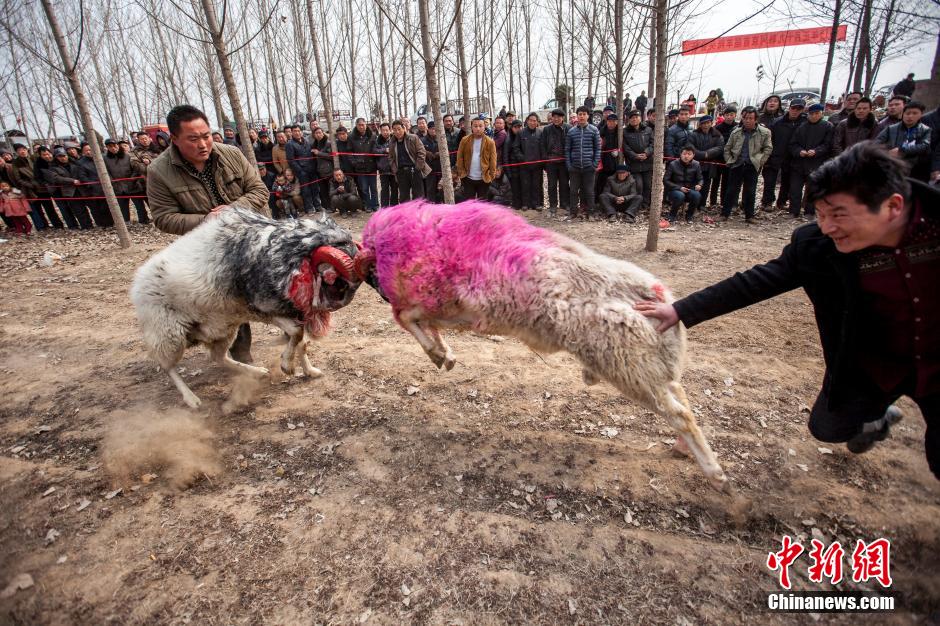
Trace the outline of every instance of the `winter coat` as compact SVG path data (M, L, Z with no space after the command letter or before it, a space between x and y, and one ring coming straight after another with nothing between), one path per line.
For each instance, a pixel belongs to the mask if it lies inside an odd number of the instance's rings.
M446 138L452 166L456 165L457 151L460 143L465 135L464 131L454 127L451 132L443 131Z
M78 187L74 183L78 178L78 172L76 166L69 162L64 164L54 160L43 172L44 181L50 188L50 193L55 197L71 198L76 196Z
M439 145L437 139L430 136L430 134L426 134L421 140L426 152L426 161L431 168L433 173L441 174L441 164L439 150Z
M645 118L646 112L646 107L649 99L645 96L641 95L635 101L635 105L636 109L640 111Z
M784 114L783 110L778 110L775 114L768 111L761 112L758 118L758 124L761 124L770 129Z
M645 124L642 123L635 129L628 125L624 130L623 135L623 150L631 172L636 173L651 171L653 167L652 157L653 153L653 132L651 128ZM647 155L647 160L638 160L637 156L643 153Z
M353 128L349 136L348 144L351 152L365 154L373 154L375 151L375 144L376 138L374 133L368 127L364 133L360 134L357 128ZM349 161L352 172L363 174L376 172L376 158L369 156L350 156Z
M538 161L544 158L542 150L541 131L539 128L532 130L526 125L522 129L519 134L524 161ZM540 163L537 167L541 167Z
M35 186L35 192L40 195L49 196L53 190L47 187L47 183L44 172L50 167L50 163L38 156L37 156L32 167L33 175L33 179Z
M898 118L893 118L887 115L886 115L878 121L878 133L884 130L888 127L894 124L899 123L902 121L900 117ZM923 123L923 117L922 120Z
M120 150L114 154L107 152L104 155L105 164L112 182L112 186L116 195L133 195L140 192L138 185L136 180L114 180L133 178L143 174L132 161L130 155Z
M912 97L916 87L915 81L911 79L905 78L895 85L893 92L894 95L898 95L907 96L908 98Z
M669 127L666 133L664 155L670 157L679 157L683 147L691 142L691 137L694 131L689 123L684 124L677 122Z
M601 151L601 144L599 131L591 123L584 126L576 125L570 128L566 137L565 151L566 165L569 170L574 169L584 170L589 169L596 169L600 161Z
M495 144L497 157L497 162L498 166L502 166L503 162L503 147L507 138L509 133L505 129L494 133L492 138Z
M778 118L771 128L771 135L773 147L769 163L772 167L779 168L785 163L790 162L790 157L789 146L793 136L799 126L805 123L807 118L805 113L801 113L796 119L791 119L788 115Z
M698 128L693 132L690 138L690 142L695 149L694 159L700 163L703 172L712 172L718 167L714 162L723 162L724 140L719 131L712 127L707 133Z
M426 152L421 141L415 134L409 133L405 133L403 139L404 145L408 155L415 164L416 168L423 178L432 172L426 161ZM392 135L389 152L389 157L392 173L397 175L398 169L398 141Z
M482 180L486 183L491 183L495 178L496 170L499 165L497 158L496 142L488 137L483 137L480 152L480 164L482 172ZM456 170L459 178L465 178L469 175L473 149L473 143L475 139L471 134L461 140L457 152Z
M826 368L823 380L823 396L828 398L828 409L837 410L862 397L870 397L873 382L860 366L859 353L864 351L869 338L858 331L870 310L869 296L860 285L857 253L839 253L832 239L822 233L817 223L810 223L796 229L778 258L734 275L677 301L673 307L686 328L802 287L813 306ZM940 190L911 179L912 195L926 215L936 217L940 208Z
M270 164L273 160L273 151L275 144L269 138L268 144L263 143L259 140L254 150L255 157L258 164L264 163L265 165Z
M183 234L198 226L215 206L215 202L208 188L184 166L183 159L175 145L171 145L148 167L147 180L147 198L155 225L159 230L174 234ZM239 206L262 212L269 201L269 193L258 173L257 167L253 167L238 148L213 142L210 158L215 160L214 178L219 193L226 204Z
M30 206L23 193L17 189L13 189L9 194L0 192L0 214L10 217L27 217L30 213Z
M391 170L388 152L392 139L391 135L386 139L380 135L375 139L374 148L375 153L380 155L377 160L377 169L380 174L387 175L391 174Z
M610 150L619 150L621 147L620 142L622 135L619 124L613 129L609 129L605 123L604 127L599 130L601 141L601 162L603 171L612 173L616 167L617 163L617 156Z
M159 153L149 148L137 147L129 153L131 160L133 169L137 172L136 176L141 176L145 177L148 165L159 156ZM145 178L140 179L132 182L131 191L134 194L140 194L145 193Z
M565 138L570 126L566 123L562 123L559 127L554 124L550 124L541 129L541 148L544 159L564 157L565 142Z
M607 178L603 189L601 193L608 193L616 197L628 197L638 194L637 185L634 176L629 175L621 182L616 174Z
M792 167L798 167L807 173L814 170L831 156L834 127L827 121L821 120L815 124L808 121L797 128L789 145ZM815 150L815 157L799 157L800 150Z
M909 129L902 122L890 126L878 135L876 140L890 148L898 148L900 154L911 166L911 175L915 178L927 180L935 162L936 146L931 147L931 128L922 122Z
M89 156L83 156L78 161L76 165L77 171L77 179L84 183L97 183L99 179L98 173L93 158ZM101 184L87 184L79 187L79 194L86 197L93 197L103 195L103 190Z
M330 179L329 194L331 199L338 196L351 195L359 195L356 185L352 177L348 176L345 176L344 180L337 182L334 177ZM339 190L341 186L343 189Z
M278 144L273 144L271 157L273 168L277 174L281 174L289 166L286 153L286 146L281 146Z
M723 135L726 145L731 134L735 128L739 127L739 123L735 122L731 124L728 124L723 121L713 126Z
M511 186L506 176L502 176L491 182L488 192L488 197L491 202L505 206L511 206Z
M319 152L312 161L313 165L312 176L314 180L331 176L334 168L334 163L332 155L332 145L325 136L321 141L311 140L311 155L313 150L318 150Z
M854 114L845 121L839 123L835 128L833 137L832 156L836 156L856 143L863 141L876 139L879 133L879 131L876 120L873 114L869 113L868 117L864 120L859 120Z
M749 156L752 164L756 170L760 171L769 158L772 151L771 131L765 127L757 124L751 134L749 146ZM724 159L729 166L733 166L742 152L745 134L742 126L738 126L731 133L725 145L724 152Z
M346 141L336 138L334 141L336 148L336 152L341 153L349 153L354 151L348 135ZM345 173L353 173L353 167L351 157L347 154L339 154L339 166L343 171Z
M509 132L503 146L503 162L504 166L523 162L526 160L522 144L522 130L518 134ZM517 177L520 173L519 167L509 167L506 171L510 177Z
M694 160L687 164L680 159L676 159L668 163L664 177L664 182L667 192L680 189L682 187L690 189L703 184L703 178L701 166L698 161Z
M303 139L299 142L291 138L285 146L285 153L288 165L295 174L297 178L302 179L313 170L313 161L311 158L311 144L307 139Z
M27 198L34 197L36 192L37 188L33 166L28 157L21 157L17 156L11 163L11 178L14 187L22 191Z

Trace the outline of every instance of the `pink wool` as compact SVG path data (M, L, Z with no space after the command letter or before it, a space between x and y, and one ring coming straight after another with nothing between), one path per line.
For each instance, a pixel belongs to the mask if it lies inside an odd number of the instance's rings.
M376 275L396 314L405 307L419 306L431 316L442 313L445 304L465 300L486 300L506 297L506 290L531 288L525 280L529 275L533 259L539 253L558 244L553 232L535 227L511 211L487 202L469 201L456 205L436 205L420 199L383 209L371 217L363 230L363 248L376 251Z

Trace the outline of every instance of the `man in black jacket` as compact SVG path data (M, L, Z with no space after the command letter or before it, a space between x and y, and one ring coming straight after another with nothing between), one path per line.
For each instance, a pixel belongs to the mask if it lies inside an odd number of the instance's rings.
M801 287L813 304L826 366L822 387L810 414L808 426L816 440L835 443L846 442L850 452L863 453L888 436L890 426L902 417L894 403L900 395L908 395L918 404L926 422L925 450L930 470L940 479L940 302L940 255L924 252L940 250L940 191L906 176L908 165L873 142L858 143L811 173L807 197L817 205L818 221L796 229L779 258L731 277L673 303L641 302L634 305L643 315L657 320L660 333L681 321L688 327Z
M565 112L560 109L554 109L551 114L551 123L542 129L541 134L542 153L544 159L559 159L545 164L548 183L549 213L551 217L555 217L559 205L566 212L570 203L570 196L568 174L564 159L565 139L570 126L565 123Z
M625 158L630 168L631 176L637 184L638 192L643 198L642 210L648 210L651 202L653 138L653 130L641 122L641 110L634 110L629 113L628 123L623 133L623 147Z
M799 218L803 203L803 190L810 174L820 166L830 156L834 130L832 124L822 119L823 105L814 103L809 109L807 122L799 126L794 133L789 145L792 168L789 195L789 210L792 217ZM803 209L807 217L812 217L815 213L812 202L806 201Z
M805 100L796 97L790 103L787 113L775 121L770 127L771 131L773 149L770 158L762 171L763 180L762 207L764 211L772 211L776 199L776 208L782 211L785 207L789 193L791 174L791 160L789 152L789 144L797 128L806 121L805 108ZM780 185L780 194L775 193L776 185L779 179Z
M723 203L724 197L724 193L728 178L728 167L718 167L716 173L716 177L712 184L710 191L709 205L714 206ZM726 144L731 133L738 125L736 120L737 110L734 106L727 106L722 115L722 121L714 126L721 134Z
M712 180L717 177L717 172L719 165L724 168L723 157L724 139L720 132L712 126L713 122L712 116L706 115L700 118L698 125L690 137L690 142L695 149L694 157L701 165L702 178L701 199L708 198Z
M668 217L669 224L674 224L678 218L678 211L682 204L687 203L685 219L687 224L692 224L694 214L701 202L703 178L700 164L694 160L694 147L690 144L682 148L680 152L680 158L669 162L666 168L664 183L671 207Z

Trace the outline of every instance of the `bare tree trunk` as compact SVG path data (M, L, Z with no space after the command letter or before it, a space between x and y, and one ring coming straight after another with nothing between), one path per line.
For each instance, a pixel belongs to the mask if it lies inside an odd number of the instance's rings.
M428 0L418 0L420 28L429 104L434 114L436 125L440 122L440 96L434 58L431 52ZM441 130L438 140L438 154L443 153L440 159L441 167L441 178L445 204L454 204L454 190L446 138L441 124ZM463 47L458 43L460 50L459 54L463 56ZM462 25L459 37L462 44ZM457 19L461 16L458 10ZM443 150L440 149L443 143ZM469 115L466 111L464 115Z
M82 87L79 73L72 59L51 4L51 0L40 0L58 49L62 64L64 73L68 81L81 114L86 139L91 147L93 158L110 213L114 221L121 248L128 248L132 245L129 234L118 205L107 169L95 134L93 120Z
M379 39L380 61L380 66L382 82L385 92L386 99L388 107L387 114L388 118L392 119L393 113L391 89L388 82L386 58L386 50L387 44L384 33L384 18L380 12L377 16Z
M859 44L855 64L855 69L853 81L853 87L855 91L861 91L863 84L862 78L865 64L866 57L870 55L870 32L871 22L872 0L863 0L862 13L862 19L859 31Z
M857 50L860 37L860 29L856 28L853 40L853 45L849 56L850 62L848 70L848 75L843 94L847 95L848 92L851 87L855 69L856 50Z
M656 32L656 11L651 9L649 17L650 22L649 39L650 52L649 55L649 65L647 87L648 98L652 100L655 96L656 61L657 57L656 41L657 37ZM644 110L641 114L643 120L647 119Z
M356 79L356 65L355 58L356 54L355 43L355 27L352 0L347 0L347 8L349 16L349 74L350 78L349 82L350 90L351 112L352 119L355 120L357 116Z
M617 101L615 105L618 123L617 145L612 147L617 149L616 162L620 165L625 161L620 146L622 142L624 111L624 71L623 26L624 0L614 0L615 4L614 11L615 61L615 86Z
M885 18L884 28L879 42L875 60L872 66L869 70L866 80L865 93L870 94L875 84L875 80L879 71L885 53L892 24L892 20L895 14L896 0L891 0Z
M827 58L820 95L820 102L825 105L827 98L827 91L832 67L838 32L839 20L841 16L842 0L835 0L835 4L833 18L832 27L830 33L830 40L828 48Z
M666 50L668 46L667 20L668 0L656 0L655 14L656 18L656 88L655 95L657 104L655 108L656 121L654 135L654 144L651 201L646 247L646 251L655 252L658 246L659 224L662 209L664 164L663 157L664 152L665 104L667 98L666 61Z
M279 83L276 72L271 72L271 83L273 88L275 105L279 124L283 124L286 118L284 114ZM262 34L262 40L265 52L266 66L272 70L276 67L269 33L268 28L264 28ZM266 0L262 0L261 7L263 14L268 14L268 10Z
M306 6L308 23L311 41L317 74L318 82L326 118L326 122L331 146L334 153L336 152L335 139L333 123L333 114L332 103L325 78L320 53L317 32L317 25L314 18L313 4L313 0L306 0ZM339 168L339 156L334 154L334 168Z
M226 50L223 35L219 28L212 0L201 0L208 28L216 53L232 110L238 132L241 139L241 149L253 168L257 166L254 152L248 139L248 128ZM267 205L261 211L268 213Z

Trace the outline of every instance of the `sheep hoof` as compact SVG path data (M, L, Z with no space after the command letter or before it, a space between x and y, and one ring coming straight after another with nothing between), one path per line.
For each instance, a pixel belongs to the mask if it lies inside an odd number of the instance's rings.
M305 367L302 372L300 376L305 378L309 378L313 379L321 377L324 373L322 371L315 367L310 366L309 368Z
M267 368L254 366L247 366L251 369L246 370L249 374L257 378L262 379L270 375L270 372Z
M444 368L448 371L452 370L456 363L456 358L451 355L444 358Z
M194 394L191 392L188 394L184 394L183 397L184 401L190 408L194 409L198 409L201 405L201 400Z
M439 370L443 367L445 363L445 356L437 353L427 352L430 359L435 365Z
M295 370L289 366L283 363L280 366L281 372L290 377L295 375Z

